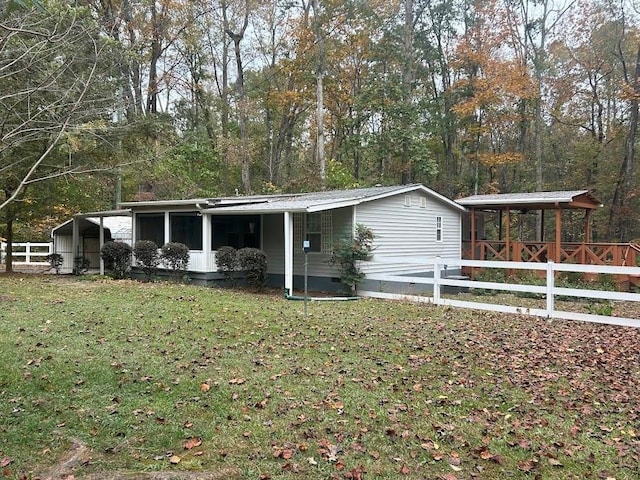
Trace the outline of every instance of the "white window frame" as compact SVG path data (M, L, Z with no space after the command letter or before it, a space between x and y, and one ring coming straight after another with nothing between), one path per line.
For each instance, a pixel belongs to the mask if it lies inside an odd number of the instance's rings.
M435 234L436 242L441 243L443 240L443 217L441 216L436 216L435 219Z

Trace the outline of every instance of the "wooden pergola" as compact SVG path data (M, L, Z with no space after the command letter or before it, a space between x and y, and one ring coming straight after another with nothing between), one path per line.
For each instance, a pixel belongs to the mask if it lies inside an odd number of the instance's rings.
M551 259L557 262L561 262L568 252L562 248L562 211L568 209L581 209L585 211L584 239L582 246L591 243L591 232L592 214L595 209L602 207L601 202L591 194L590 190L577 190L573 191L563 191L476 195L455 200L470 210L470 259L480 259L484 257L476 254L479 246L485 251L486 246L501 259L508 261L544 261ZM531 211L542 211L542 228L544 228L544 213L552 210L555 215L555 237L554 242L512 242L510 228L512 212L524 213ZM500 220L499 241L493 243L501 243L501 247L490 247L486 241L477 239L477 212L498 212ZM503 242L502 222L504 214L506 216L504 240ZM541 231L541 239L544 239L544 231ZM526 259L520 254L524 251L526 255ZM580 256L585 259L585 250ZM519 248L514 248L516 243ZM537 243L536 248L532 245Z

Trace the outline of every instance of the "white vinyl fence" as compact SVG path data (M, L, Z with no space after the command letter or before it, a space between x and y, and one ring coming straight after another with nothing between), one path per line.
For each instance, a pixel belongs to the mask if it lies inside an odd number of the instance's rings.
M597 314L558 310L555 301L557 296L573 297L624 302L640 302L640 294L623 292L559 287L555 285L555 272L572 272L596 274L626 275L640 277L640 267L622 267L556 263L551 261L547 263L512 262L494 261L479 261L437 258L433 262L433 278L383 274L368 274L366 279L380 281L382 286L385 282L394 282L433 285L433 292L431 297L390 293L382 291L361 291L359 295L379 298L402 299L457 307L509 313L525 314L549 318L566 319L626 326L640 327L640 318L603 315ZM541 294L546 298L545 308L532 308L524 306L515 306L468 301L451 298L444 298L441 293L443 286L495 290L510 292L523 292ZM453 278L443 278L442 272L456 266L489 269L546 271L544 285L529 285L468 280ZM431 270L431 264L424 268Z
M12 243L12 254L13 264L20 265L41 265L48 264L46 258L52 251L52 242L27 242L23 243ZM7 244L4 242L0 242L0 263L5 263L6 252Z

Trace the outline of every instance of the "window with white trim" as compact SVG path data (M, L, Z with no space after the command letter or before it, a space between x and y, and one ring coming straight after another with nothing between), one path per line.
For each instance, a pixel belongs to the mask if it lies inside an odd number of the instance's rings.
M442 242L443 238L443 229L442 216L436 216L436 232L435 230L436 236L436 242Z

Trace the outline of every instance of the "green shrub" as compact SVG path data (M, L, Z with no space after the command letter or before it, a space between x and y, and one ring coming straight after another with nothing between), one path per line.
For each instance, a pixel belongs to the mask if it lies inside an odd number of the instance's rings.
M515 284L516 283L527 285L541 286L546 285L546 277L541 277L537 275L535 271L519 271L519 272L515 279L513 279ZM515 296L522 298L531 298L540 299L545 297L547 295L539 293L529 292L516 291L514 292Z
M231 286L235 286L236 280L236 272L239 268L238 253L236 249L230 246L223 246L218 249L216 253L216 259L217 271L223 275L225 279L229 282Z
M190 256L189 249L185 244L178 242L170 242L162 246L160 256L160 258L165 267L177 278L184 276L188 268Z
M54 269L56 274L60 274L60 269L63 263L63 256L57 253L53 253L46 256L46 260L49 262L50 266Z
M135 254L136 263L143 271L149 281L157 271L157 268L160 263L160 258L157 245L155 242L148 240L140 240L135 243L133 250L134 256Z
M502 269L485 268L475 272L473 278L474 281L482 282L501 283L506 283L506 278L505 271ZM501 291L497 290L473 287L472 290L474 294L479 296L490 295L495 295L501 293Z
M126 277L131 267L131 263L132 249L130 245L124 242L116 241L112 241L105 243L101 249L101 256L105 263L105 268L111 271L113 278L122 279Z
M247 284L252 287L258 289L263 289L266 284L267 274L267 262L266 255L262 250L254 248L243 248L237 251L238 262L240 269L244 271Z
M89 270L90 264L90 260L83 256L76 256L74 259L74 268L73 273L76 275L80 275L85 273Z
M370 260L372 257L374 234L372 230L361 224L357 224L356 227L355 235L347 234L337 243L334 246L333 252L329 260L329 264L337 267L340 273L340 279L347 294L352 295L356 294L358 284L364 279L365 275L359 267L357 262Z
M595 315L610 316L613 314L613 303L610 301L605 301L601 302L597 302L591 303L586 307L588 312Z

